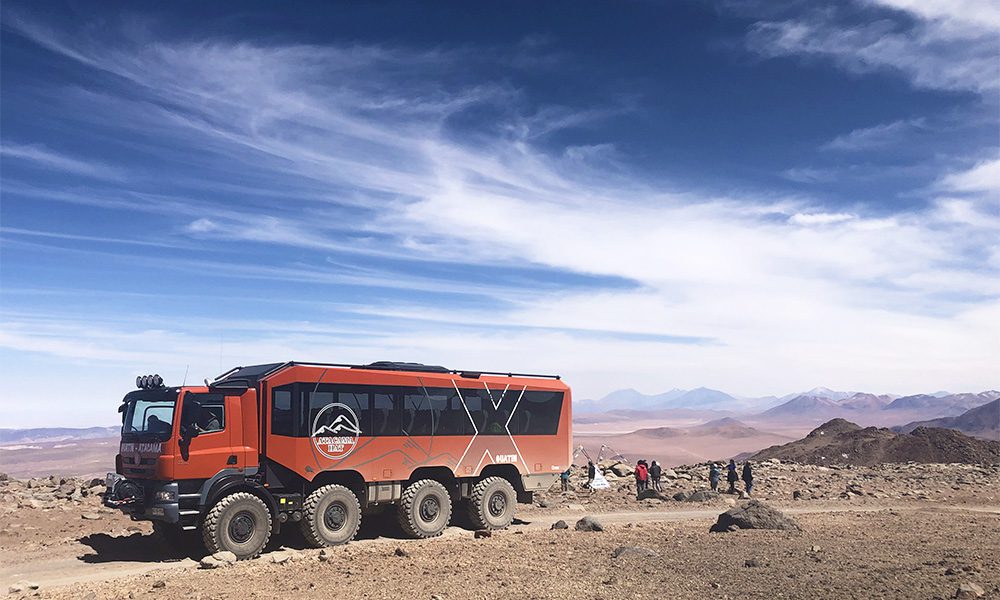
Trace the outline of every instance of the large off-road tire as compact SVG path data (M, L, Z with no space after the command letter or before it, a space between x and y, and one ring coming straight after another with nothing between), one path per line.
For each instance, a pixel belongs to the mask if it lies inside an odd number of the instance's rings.
M202 525L202 538L209 553L224 551L233 552L239 560L249 559L260 555L271 535L271 515L264 501L253 494L246 492L237 492L222 498L208 511Z
M516 494L514 489L508 481L501 477L487 477L473 487L467 506L468 514L472 524L477 529L503 529L509 526L513 521L516 502Z
M301 530L306 541L314 547L334 546L350 542L357 534L361 521L361 507L357 496L349 489L341 485L333 484L318 488L307 497L303 505L303 517L300 523Z
M412 483L403 491L398 508L398 520L405 534L414 538L427 538L440 535L450 522L452 509L451 498L444 485L434 480L424 479Z

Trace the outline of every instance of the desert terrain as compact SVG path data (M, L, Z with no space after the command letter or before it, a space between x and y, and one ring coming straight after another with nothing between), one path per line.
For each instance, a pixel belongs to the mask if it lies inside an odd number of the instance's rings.
M704 493L694 501L672 499L675 494L706 490L705 464L673 469L665 475L663 496L637 501L631 478L611 476L612 489L592 492L583 488L583 469L573 473L571 492L549 491L522 507L514 526L481 539L462 527L449 527L441 537L429 540L403 540L389 515L366 516L358 541L330 550L306 549L292 527L274 538L268 552L258 559L212 569L198 566L205 553L194 544L180 551L167 550L152 534L148 523L133 523L117 512L100 507L96 480L61 478L1 481L4 525L0 529L0 583L11 597L68 598L270 598L292 593L305 598L353 597L376 598L774 598L777 590L786 598L952 598L963 588L967 598L981 589L985 598L1000 595L1000 467L950 464L903 464L872 467L825 467L772 460L758 463L755 498L784 512L801 527L796 531L742 530L730 533L709 533L719 514L744 501L732 496ZM586 515L599 520L604 532L575 531L574 523ZM559 519L570 525L565 531L549 529Z

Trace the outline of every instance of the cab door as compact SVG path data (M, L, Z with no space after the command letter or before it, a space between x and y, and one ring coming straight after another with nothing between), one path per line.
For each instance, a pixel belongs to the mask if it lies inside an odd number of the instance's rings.
M233 400L223 394L205 391L206 392L187 391L182 399L179 445L175 475L176 479L207 479L227 468L237 468L239 460L232 441L232 433L239 425L239 419L232 409Z

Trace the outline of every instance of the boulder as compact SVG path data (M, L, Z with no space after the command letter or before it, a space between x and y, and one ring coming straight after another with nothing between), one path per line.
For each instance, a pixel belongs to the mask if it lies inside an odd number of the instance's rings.
M974 599L982 597L985 595L985 590L977 584L970 582L960 584L954 596L956 599Z
M632 475L634 471L634 469L628 465L620 462L613 465L610 470L618 477L626 477Z
M718 492L710 490L698 490L688 495L687 501L692 502L703 502L715 500L721 497Z
M568 524L563 520L559 520L552 524L550 530L563 530L568 529Z
M670 479L678 478L678 474L672 469L666 468L668 469L663 469L662 473L662 477Z
M637 500L645 500L650 499L663 501L669 499L665 495L658 491L651 489L644 489L637 494Z
M492 536L491 530L487 529L481 529L474 532L474 539L488 538Z
M621 546L612 551L612 558L619 558L623 556L654 557L659 557L658 553L650 549L636 546Z
M578 531L603 532L604 529L600 522L589 516L585 516L576 522L575 529Z
M802 529L796 522L779 511L757 500L753 500L736 506L719 515L717 522L711 527L710 532L722 532L733 531L737 529L769 529L798 531Z

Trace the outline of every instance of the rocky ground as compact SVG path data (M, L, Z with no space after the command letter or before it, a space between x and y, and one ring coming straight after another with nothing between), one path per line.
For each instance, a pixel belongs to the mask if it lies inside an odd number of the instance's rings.
M260 559L214 569L198 568L204 552L168 553L156 542L147 523L132 523L118 512L101 509L93 480L0 480L0 582L12 597L67 598L268 598L292 593L309 598L344 596L371 598L750 598L953 598L964 584L961 597L1000 597L1000 466L898 465L864 468L821 467L769 462L758 465L755 497L793 517L801 531L740 530L730 533L708 533L722 511L746 503L730 496L691 502L673 500L673 493L703 488L704 465L675 469L664 481L664 499L636 500L630 478L613 476L613 490L540 493L534 505L521 507L519 524L481 540L457 526L434 540L403 540L387 517L367 517L359 541L329 551L306 550L296 535L285 533ZM603 523L603 532L574 531L574 522L588 514ZM568 530L548 530L560 518L569 524ZM575 472L574 488L583 482Z
M934 464L905 463L863 467L844 465L821 466L790 463L774 459L754 464L755 480L753 497L771 502L828 502L836 504L875 505L890 500L900 502L914 501L955 504L1000 503L1000 465ZM625 510L662 510L665 501L653 499L637 500L635 484L630 465L608 461L600 464L602 471L612 486L611 490L593 491L586 489L586 467L578 467L571 476L571 492L561 492L557 486L548 492L537 494L535 506L525 509L530 514L546 510L577 510L600 511ZM708 477L709 463L666 469L661 480L663 496L675 503L674 497L679 493L696 502L703 500L714 505L722 505L730 495L692 494L696 492L710 492ZM724 491L729 486L723 481L719 487ZM736 486L742 490L742 481Z

